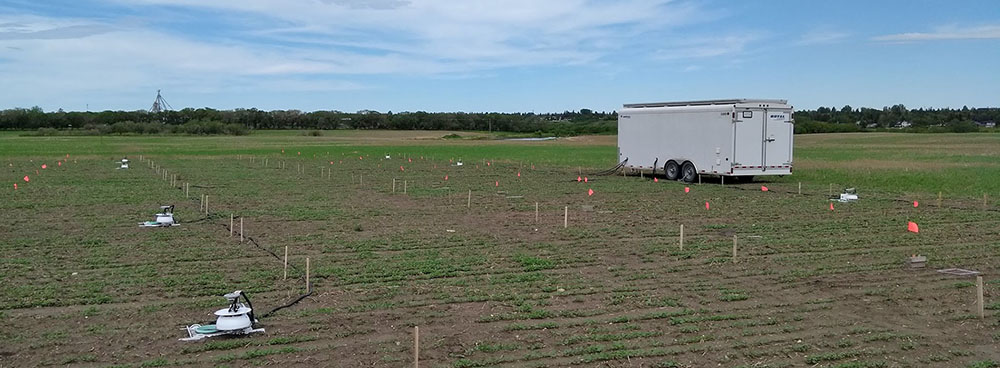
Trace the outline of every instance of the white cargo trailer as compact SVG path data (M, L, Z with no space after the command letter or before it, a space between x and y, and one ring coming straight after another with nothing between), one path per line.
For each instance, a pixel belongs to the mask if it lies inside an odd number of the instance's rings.
M788 175L792 173L793 131L792 107L785 100L763 99L732 99L722 100L626 104L618 113L618 147L619 161L625 161L624 168L628 170L663 173L668 180L696 181L700 175L726 176L747 179L763 175Z

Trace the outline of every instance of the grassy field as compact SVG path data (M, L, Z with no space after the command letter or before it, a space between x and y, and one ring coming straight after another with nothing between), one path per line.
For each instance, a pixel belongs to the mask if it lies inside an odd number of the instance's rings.
M67 365L103 367L208 366L413 366L413 326L420 326L422 367L557 366L728 367L993 367L998 366L1000 261L1000 134L845 134L796 136L795 174L725 187L709 179L699 186L635 177L585 175L615 165L615 137L580 137L542 142L481 141L479 133L459 133L464 139L439 139L450 132L382 132L336 131L315 138L295 132L265 132L243 137L24 137L0 133L0 209L5 215L0 231L0 367ZM211 321L211 312L224 306L223 292L245 289L261 313L303 294L305 257L310 259L313 294L298 304L261 320L265 335L182 343L184 325ZM987 318L977 316L974 278L949 276L934 270L954 267L984 272ZM182 226L168 229L138 229L161 204L175 204ZM856 186L862 201L828 208L831 183L834 191ZM244 231L259 247L229 237L229 214L244 221ZM914 253L928 256L927 269L907 269L903 260ZM287 245L290 255L289 277L284 280L280 255ZM121 155L129 155L133 170L114 170ZM209 195L210 214L199 213L201 195ZM907 220L920 224L920 234L906 232ZM157 171L180 177L173 187ZM686 235L683 250L677 243L681 224ZM739 246L735 263L732 255L734 236ZM582 171L588 183L575 181Z

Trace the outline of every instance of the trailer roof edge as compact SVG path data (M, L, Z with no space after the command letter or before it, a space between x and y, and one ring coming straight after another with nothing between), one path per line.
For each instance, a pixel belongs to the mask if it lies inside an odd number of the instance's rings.
M683 106L699 106L722 105L727 105L751 103L762 103L787 104L787 100L777 99L720 99L718 100L703 100L687 101L665 102L641 103L623 104L624 108L664 107Z

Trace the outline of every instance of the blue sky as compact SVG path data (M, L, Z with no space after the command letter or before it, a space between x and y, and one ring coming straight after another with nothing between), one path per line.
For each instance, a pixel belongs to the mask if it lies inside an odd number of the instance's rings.
M505 1L447 0L153 0L64 1L0 0L0 108L40 106L46 110L149 109L158 88L175 109L190 107L320 110L557 112L587 108L609 112L624 103L743 97L782 98L801 109L842 105L879 107L901 103L909 107L1000 106L1000 1L817 1L509 0Z

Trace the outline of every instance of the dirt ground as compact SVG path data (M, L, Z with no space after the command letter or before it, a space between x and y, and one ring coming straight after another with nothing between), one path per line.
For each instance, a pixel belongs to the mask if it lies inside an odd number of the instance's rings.
M3 227L5 294L0 329L0 367L54 366L108 367L203 366L401 367L414 365L414 326L419 326L419 361L423 367L517 367L956 367L1000 361L997 304L1000 239L996 208L955 200L913 208L911 199L887 192L866 193L863 201L828 208L827 185L807 185L802 195L792 184L762 182L734 185L691 185L637 177L603 176L576 183L579 168L528 167L501 162L458 168L446 160L413 159L415 155L387 160L377 157L332 164L325 158L303 160L279 170L241 159L161 158L161 165L199 184L198 194L210 194L211 215L199 214L200 202L171 187L182 227L143 230L121 217L142 218L156 202L140 198L149 186L167 186L153 170L140 166L131 173L98 173L98 163L82 162L77 170L93 175L79 184L53 174L51 182L67 182L64 196L80 202L34 208ZM313 295L260 321L265 334L181 343L186 324L211 322L213 310L226 307L221 293L243 288L260 314L303 294L305 258L309 257ZM281 258L229 236L229 213L244 218L247 235L276 255L290 248L291 274L284 280ZM935 270L955 267L976 270L985 275L986 319L977 316L975 278L946 275ZM566 138L570 144L613 144L613 137ZM904 262L913 253L930 257L926 268L909 268ZM909 220L921 222L920 234L905 231Z

